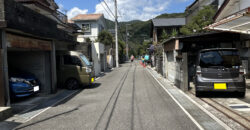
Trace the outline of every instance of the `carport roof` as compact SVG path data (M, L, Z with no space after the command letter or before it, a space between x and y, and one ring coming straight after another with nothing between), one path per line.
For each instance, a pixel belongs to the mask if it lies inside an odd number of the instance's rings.
M207 32L205 33L199 33L191 35L182 36L176 37L172 37L168 39L167 39L160 44L165 44L172 41L172 40L176 40L178 39L183 42L191 43L199 41L197 42L204 42L204 44L208 42L219 41L230 42L235 40L239 40L240 39L240 35L236 33L228 32Z
M248 34L250 34L250 7L248 8L247 8L223 19L210 25L206 27L205 28L205 29L212 30L224 31L233 32Z

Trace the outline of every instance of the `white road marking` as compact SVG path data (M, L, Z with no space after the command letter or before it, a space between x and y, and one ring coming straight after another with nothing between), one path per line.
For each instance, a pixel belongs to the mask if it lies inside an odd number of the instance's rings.
M211 113L204 108L199 104L196 102L190 97L182 91L178 89L176 89L180 92L192 102L197 106L203 111L207 114L213 119L217 122L223 127L227 130L232 130L232 129L219 119ZM166 88L160 83L150 71L148 71L157 81L161 86L162 87L163 87L165 91L167 91L168 94L173 98L174 98ZM189 115L193 118L190 114ZM178 101L175 99L174 99L174 100ZM184 109L182 106L181 107ZM177 104L179 104L178 102Z
M183 106L181 106L181 105L172 95L158 80L157 79L149 70L147 70L153 77L158 83L170 96L176 103L184 112L194 123L200 130L204 130L204 128L191 116Z

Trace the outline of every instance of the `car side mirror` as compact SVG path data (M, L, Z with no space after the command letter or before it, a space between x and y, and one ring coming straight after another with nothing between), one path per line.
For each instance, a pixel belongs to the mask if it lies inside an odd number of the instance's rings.
M81 67L83 67L82 63L80 62L81 61L77 62L77 65Z

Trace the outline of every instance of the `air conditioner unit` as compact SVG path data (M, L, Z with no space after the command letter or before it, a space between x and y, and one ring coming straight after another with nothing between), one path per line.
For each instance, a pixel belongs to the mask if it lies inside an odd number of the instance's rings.
M243 41L242 47L245 48L250 48L250 41L245 41L244 43Z

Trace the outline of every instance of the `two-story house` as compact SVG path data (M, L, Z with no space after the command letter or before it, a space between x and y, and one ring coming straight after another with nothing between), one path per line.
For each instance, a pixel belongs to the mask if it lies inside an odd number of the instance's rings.
M168 35L171 35L172 32L175 31L179 34L180 34L180 28L186 24L185 22L185 18L156 18L152 20L152 31L153 43L156 44L161 40L165 40L161 38L161 36L163 32L164 29L165 31Z
M95 76L99 76L102 71L106 71L105 70L107 66L106 64L107 58L107 52L105 49L105 45L97 41L99 33L106 29L106 25L104 15L102 14L79 14L71 19L70 22L74 23L79 27L82 29L77 31L81 33L83 33L77 36L77 41L81 43L82 44L86 44L88 38L92 42L91 47L91 57L89 57L90 59L93 63L95 71Z
M99 33L105 29L106 29L105 19L103 14L79 14L71 19L71 21L72 21L76 24L82 29L78 31L85 33L81 35L78 35L77 40L77 41L81 43L82 42L86 42L87 37L88 38L92 41L95 42L97 40L98 36Z
M0 106L9 106L10 102L9 77L11 77L13 73L30 73L34 75L40 82L40 91L42 95L44 95L56 92L57 87L56 66L56 51L58 47L63 48L67 50L69 45L75 44L74 36L73 32L75 27L70 24L66 23L67 20L63 21L62 14L58 14L58 7L54 1L55 0L0 0L0 35L1 51L0 58L1 56L0 65ZM60 27L62 24L65 28ZM68 18L65 15L64 18ZM66 28L70 28L69 30Z

